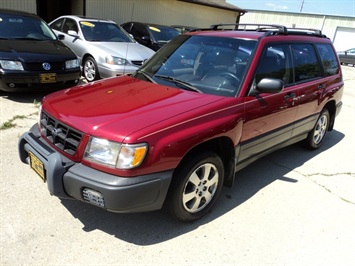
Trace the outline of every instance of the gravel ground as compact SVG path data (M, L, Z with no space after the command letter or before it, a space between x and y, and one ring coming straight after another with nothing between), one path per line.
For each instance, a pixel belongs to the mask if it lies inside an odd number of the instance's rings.
M161 211L146 213L125 215L106 212L96 207L76 201L58 199L50 196L45 185L29 166L21 163L18 157L17 144L19 136L30 128L37 120L37 106L44 94L11 94L0 92L1 126L7 121L8 129L0 129L0 168L1 172L0 199L1 224L0 229L0 265L197 265L355 265L355 122L355 67L343 66L345 85L343 110L337 118L334 131L329 134L320 150L309 152L297 144L278 151L258 161L241 171L233 188L224 188L214 210L201 220L190 224L184 224L171 220L167 214Z

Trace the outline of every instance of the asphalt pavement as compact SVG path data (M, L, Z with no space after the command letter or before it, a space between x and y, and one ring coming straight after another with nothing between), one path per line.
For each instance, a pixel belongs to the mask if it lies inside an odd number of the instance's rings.
M8 125L0 131L0 265L228 265L355 265L355 75L355 67L343 66L345 85L342 110L335 123L335 129L329 133L322 147L315 151L309 151L296 144L273 153L237 173L237 179L233 188L223 188L221 195L212 212L199 221L187 224L174 221L163 211L135 214L114 214L81 202L72 200L63 200L50 196L46 186L30 167L20 162L17 149L18 138L36 122L38 105L44 94L12 94L0 92L0 125Z

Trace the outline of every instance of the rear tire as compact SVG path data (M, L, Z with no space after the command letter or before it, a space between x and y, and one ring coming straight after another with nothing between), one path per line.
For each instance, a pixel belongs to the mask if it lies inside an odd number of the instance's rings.
M186 162L180 167L175 172L168 196L167 201L168 208L172 217L184 222L188 222L196 220L205 215L214 205L220 193L224 179L224 169L222 161L218 155L214 153L208 152L196 156Z
M330 117L329 112L327 109L323 109L313 129L309 132L306 140L306 144L307 148L312 149L316 149L320 147L323 141L324 140L329 127L330 121Z
M97 65L95 60L93 57L89 56L85 58L83 66L83 74L87 81L90 82L94 81L100 78Z

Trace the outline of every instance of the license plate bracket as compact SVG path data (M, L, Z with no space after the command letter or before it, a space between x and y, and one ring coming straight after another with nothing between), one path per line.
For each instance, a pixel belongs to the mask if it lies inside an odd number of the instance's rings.
M35 156L32 152L29 152L30 163L30 167L36 172L43 181L44 182L46 182L46 177L45 172L44 165L40 160L40 159Z

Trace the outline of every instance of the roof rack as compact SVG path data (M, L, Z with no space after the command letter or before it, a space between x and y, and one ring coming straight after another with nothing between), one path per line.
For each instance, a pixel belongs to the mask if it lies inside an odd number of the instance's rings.
M290 28L288 29L290 33L295 33L293 34L300 33L313 35L320 36L325 36L322 33L322 31L317 29L307 28Z
M277 31L284 34L287 34L287 29L285 26L274 24L216 24L209 27L213 30L223 30L219 27L232 26L234 26L234 30L253 31Z
M228 30L247 31L251 31L266 32L269 34L281 34L286 35L290 34L295 35L312 35L322 37L326 37L326 36L322 34L321 30L314 29L300 28L287 28L286 26L275 24L216 24L210 26L210 30ZM229 27L231 26L235 27L232 29L223 29L223 27Z

